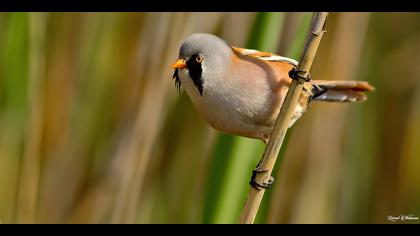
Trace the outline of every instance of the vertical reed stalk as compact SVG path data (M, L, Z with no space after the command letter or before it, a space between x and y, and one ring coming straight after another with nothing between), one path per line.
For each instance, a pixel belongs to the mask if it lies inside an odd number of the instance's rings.
M36 223L36 210L38 198L38 190L40 175L40 156L42 129L43 109L43 86L45 74L45 56L46 18L46 13L29 13L29 35L30 39L29 52L29 57L28 104L29 114L27 126L25 145L22 162L18 200L17 211L17 223Z
M294 111L303 88L304 81L293 80L289 89L270 138L265 150L264 154L257 168L265 171L256 174L255 179L258 183L264 183L268 182L286 133ZM309 72L321 39L324 32L324 27L328 13L314 13L312 19L307 39L304 50L300 58L300 62L297 67L297 71L303 71L299 74L304 77L308 76ZM240 218L239 223L253 223L258 211L258 209L264 195L265 189L259 189L251 187Z

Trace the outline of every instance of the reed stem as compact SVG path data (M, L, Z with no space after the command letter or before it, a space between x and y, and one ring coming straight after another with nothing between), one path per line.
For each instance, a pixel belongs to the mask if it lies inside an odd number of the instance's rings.
M303 80L293 80L289 89L270 138L262 158L257 167L258 169L263 171L256 173L255 178L256 182L261 184L268 182L288 128L289 124L302 91L305 81ZM313 14L307 40L297 68L300 76L307 77L317 51L321 39L324 32L324 27L328 13L324 12L319 12ZM265 192L265 188L259 188L251 187L249 193L239 220L239 223L246 224L251 224L253 223L258 212L259 207Z

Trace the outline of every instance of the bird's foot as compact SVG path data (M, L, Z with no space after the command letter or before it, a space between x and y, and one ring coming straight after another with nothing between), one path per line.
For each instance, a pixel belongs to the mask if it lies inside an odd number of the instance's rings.
M258 173L262 173L267 172L267 170L263 170L259 167L256 167L253 171L253 173L251 178L250 185L259 190L264 189L271 189L274 182L274 177L272 176L270 176L269 180L265 183L260 183L256 180L256 176Z
M302 83L301 80L303 80L307 82L309 82L311 79L310 73L302 70L297 70L296 68L292 68L289 72L289 77L293 79L298 81L298 82ZM306 77L301 75L302 72L303 74L307 73L307 75Z

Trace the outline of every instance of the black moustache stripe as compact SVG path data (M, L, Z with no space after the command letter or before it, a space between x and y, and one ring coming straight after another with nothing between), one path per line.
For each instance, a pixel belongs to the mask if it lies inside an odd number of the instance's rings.
M200 62L199 64L196 60L197 55L194 55L186 62L190 77L197 88L201 96L203 95L204 88L203 87L204 82L202 78L202 67ZM172 77L175 81L175 85L178 93L180 92L181 82L181 81L178 74L180 72L176 68Z
M202 78L202 66L200 62L199 64L196 60L197 55L194 55L186 62L188 70L189 70L189 74L194 84L197 88L201 96L203 95L203 86L204 82Z

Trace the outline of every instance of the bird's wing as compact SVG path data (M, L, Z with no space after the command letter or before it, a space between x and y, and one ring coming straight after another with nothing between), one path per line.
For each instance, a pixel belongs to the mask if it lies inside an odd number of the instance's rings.
M232 49L238 53L245 56L248 56L256 58L267 61L276 62L286 62L294 66L297 66L298 62L298 61L295 60L290 58L284 57L271 53L259 51L258 50L241 48L232 46Z

